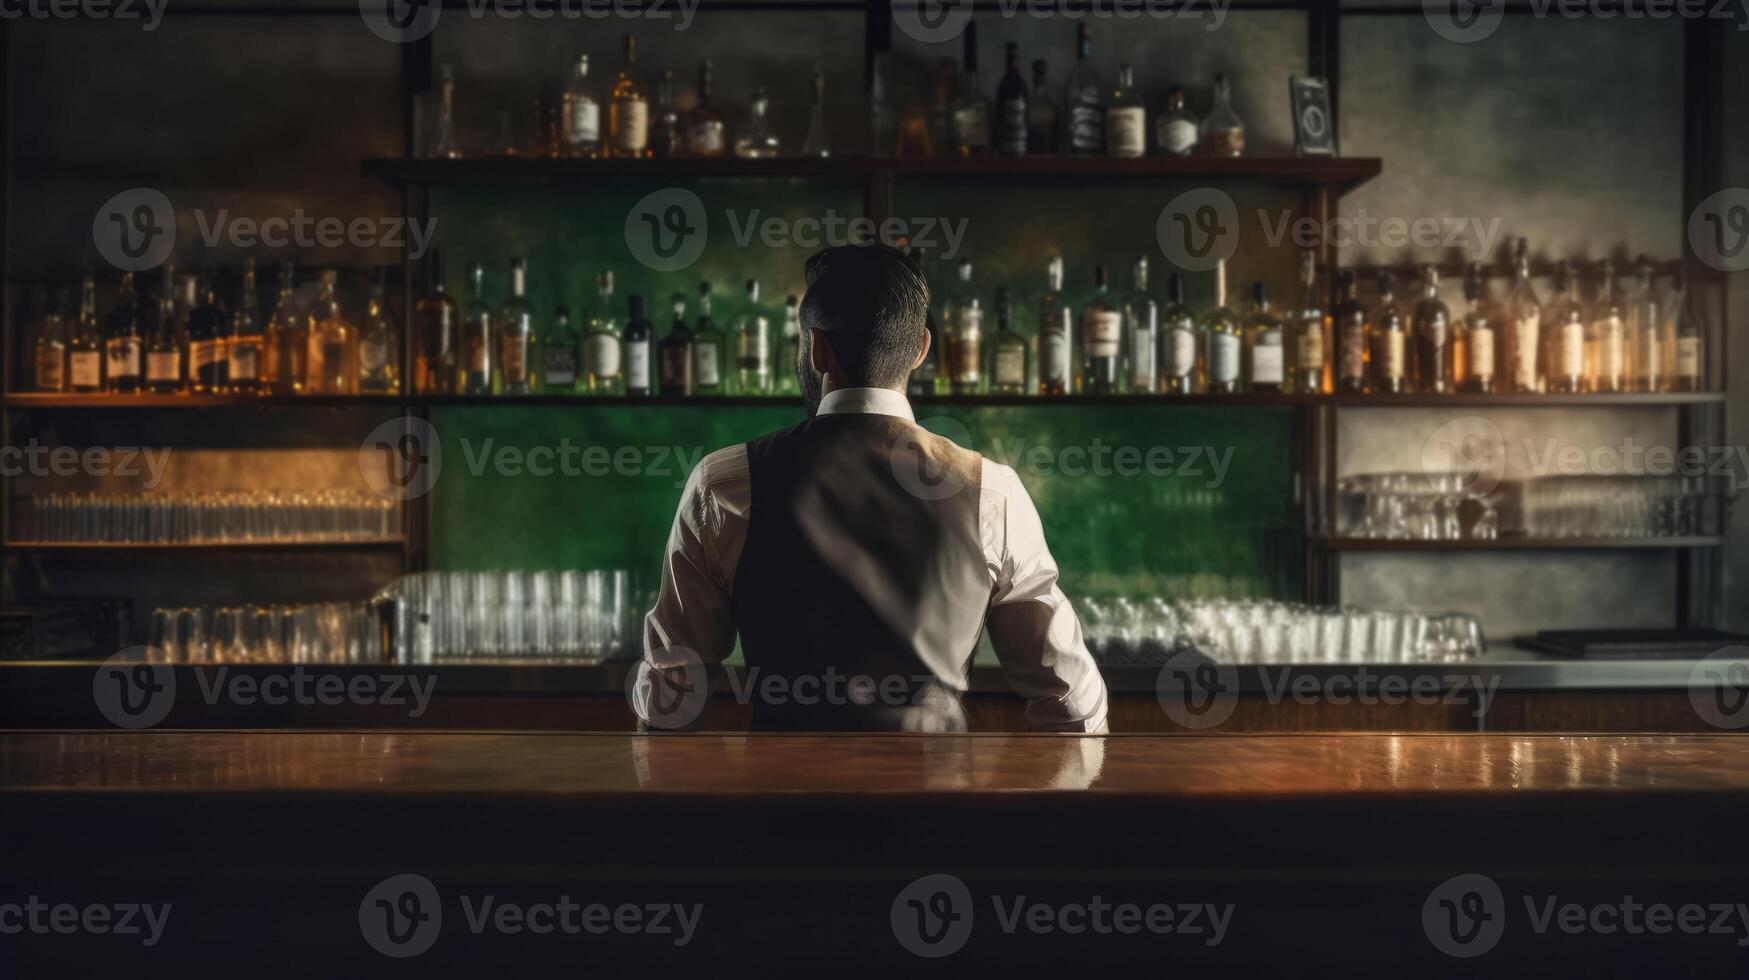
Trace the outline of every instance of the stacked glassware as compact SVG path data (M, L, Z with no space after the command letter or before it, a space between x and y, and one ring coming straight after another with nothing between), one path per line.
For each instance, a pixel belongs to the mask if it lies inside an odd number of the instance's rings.
M380 592L376 599L389 607L392 658L399 663L430 663L442 660L502 657L554 659L588 663L615 659L634 649L640 637L641 612L649 607L632 594L630 574L623 570L516 571L463 571L418 573L398 580Z
M1077 605L1087 644L1097 659L1109 663L1159 663L1176 651L1193 649L1219 662L1277 664L1316 663L1424 663L1457 662L1477 657L1486 647L1479 622L1463 613L1400 612L1342 607L1323 607L1272 601L1169 601L1159 598L1136 600L1122 598L1081 600Z

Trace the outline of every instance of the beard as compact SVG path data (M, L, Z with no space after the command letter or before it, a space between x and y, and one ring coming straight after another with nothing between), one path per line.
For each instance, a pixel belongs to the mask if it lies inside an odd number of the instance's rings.
M811 338L805 330L801 339L797 346L797 356L794 369L802 395L807 416L811 418L816 415L823 396L823 378L813 370L811 359Z

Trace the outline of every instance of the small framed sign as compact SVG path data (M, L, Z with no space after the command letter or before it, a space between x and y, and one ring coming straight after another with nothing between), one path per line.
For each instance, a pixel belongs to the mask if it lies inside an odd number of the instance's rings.
M1294 121L1296 156L1337 156L1337 145L1327 83L1323 78L1308 77L1304 78L1289 76L1290 98Z

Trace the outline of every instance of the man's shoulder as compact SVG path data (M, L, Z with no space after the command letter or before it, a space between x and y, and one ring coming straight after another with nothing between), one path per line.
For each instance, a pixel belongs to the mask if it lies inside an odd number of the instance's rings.
M747 480L749 471L747 445L743 443L725 447L705 455L696 466L694 480L703 488L710 489L734 482Z

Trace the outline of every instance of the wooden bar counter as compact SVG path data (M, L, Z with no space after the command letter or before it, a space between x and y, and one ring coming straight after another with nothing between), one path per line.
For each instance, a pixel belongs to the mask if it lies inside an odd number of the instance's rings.
M1742 969L1748 962L1749 862L1740 840L1749 819L1749 740L1738 736L1331 735L1077 736L672 735L160 731L156 732L0 732L0 930L8 901L172 903L161 940L148 950L117 935L0 934L0 975L77 967L167 969L198 961L340 976L671 969L879 972L1008 967L1023 971L1121 965L1204 970L1293 966L1395 975L1645 969ZM536 932L531 911L566 902L702 909L684 945L652 931ZM374 917L405 906L411 880L427 883L442 924L434 939L385 955L369 936ZM1606 929L1624 907L1704 908L1709 931ZM1164 906L1179 910L1173 931L1080 928L1110 909ZM1472 930L1455 957L1434 942L1449 907L1504 926L1498 935ZM955 895L964 895L969 936L929 929L959 921ZM913 950L921 934L948 936L952 949Z

